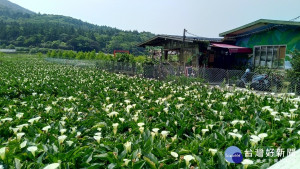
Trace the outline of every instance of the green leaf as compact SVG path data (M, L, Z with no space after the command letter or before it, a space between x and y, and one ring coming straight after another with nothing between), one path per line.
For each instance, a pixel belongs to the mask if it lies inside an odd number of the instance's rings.
M110 165L109 163L108 169L111 169L115 168L116 164L112 163Z
M86 163L90 163L88 162L92 161L93 157L93 153L91 153L91 154L87 160L86 159Z
M95 158L107 158L108 156L108 154L107 153L103 153L105 154L94 155Z
M217 152L218 160L219 164L218 162L218 168L221 169L227 169L227 164L226 163L224 154L220 153L222 152Z
M145 157L143 157L147 164L149 165L151 169L156 169L156 167L155 163L148 158L144 156Z
M119 154L118 158L121 162L122 161L124 157L125 157L127 153L125 149L121 154Z
M199 156L195 155L194 156L197 162L197 165L202 169L202 168L206 168L203 161L202 160Z
M146 154L151 152L153 148L153 142L152 138L151 138L147 140L145 144L143 150L142 148L143 153L145 153Z
M133 169L142 169L145 163L145 161L140 161L138 162L137 162L133 165Z

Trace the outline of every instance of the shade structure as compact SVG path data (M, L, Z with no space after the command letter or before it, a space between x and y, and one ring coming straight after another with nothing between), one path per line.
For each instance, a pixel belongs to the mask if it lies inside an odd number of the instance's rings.
M209 46L214 47L221 48L225 48L229 50L229 53L243 53L247 54L248 52L248 54L252 53L252 49L251 48L241 47L233 45L216 43L213 43Z

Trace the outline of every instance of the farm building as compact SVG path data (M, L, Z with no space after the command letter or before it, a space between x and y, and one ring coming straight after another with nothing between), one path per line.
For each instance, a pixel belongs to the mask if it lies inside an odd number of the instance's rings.
M178 54L178 63L182 66L205 67L211 67L218 68L231 69L235 66L240 65L242 60L245 65L248 59L248 54L252 53L252 49L222 43L222 39L220 38L191 37L187 36L160 35L159 35L157 35L151 39L138 45L140 47L160 47L161 50L160 55L160 61L168 61L168 56L175 53Z
M281 69L288 66L288 61L290 57L291 52L295 50L295 49L300 50L300 22L288 21L269 20L261 19L256 21L234 29L228 31L220 34L221 37L224 37L223 41L230 42L235 45L243 47L252 48L253 50L253 55L251 58L252 65L255 67L262 66L266 66L270 68Z
M300 22L271 20L261 19L256 21L220 34L220 38L191 37L167 35L158 35L149 40L138 45L141 47L161 47L160 57L161 61L168 60L168 54L174 52L178 54L179 58L179 64L183 66L190 65L197 67L205 67L229 69L243 69L250 63L253 67L266 66L270 68L281 69L290 67L289 60L291 57L291 52L295 50L295 49L300 50Z

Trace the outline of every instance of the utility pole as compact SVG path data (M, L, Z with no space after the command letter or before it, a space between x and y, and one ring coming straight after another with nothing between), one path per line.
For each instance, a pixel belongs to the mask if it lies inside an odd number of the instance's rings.
M184 28L183 37L183 41L182 46L180 52L180 57L179 55L180 59L178 59L182 62L183 62L184 69L185 67L184 51L185 44L186 34L187 30Z
M184 28L183 37L183 43L184 43L186 38L186 34L187 30L185 29Z

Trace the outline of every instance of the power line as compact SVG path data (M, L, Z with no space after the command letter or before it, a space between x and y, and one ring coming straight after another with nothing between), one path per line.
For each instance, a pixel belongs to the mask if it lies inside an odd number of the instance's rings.
M191 33L186 30L186 33L195 37L202 38L202 37L195 34Z
M300 17L300 16L297 17L290 20L291 21L295 21L299 19Z

